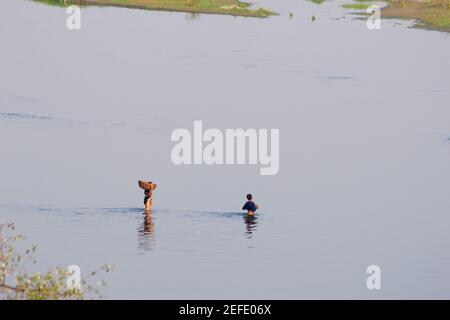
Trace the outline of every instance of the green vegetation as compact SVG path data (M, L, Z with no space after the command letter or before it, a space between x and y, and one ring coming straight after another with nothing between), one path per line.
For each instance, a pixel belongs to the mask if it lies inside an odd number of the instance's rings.
M307 0L316 4L320 4L319 5L325 2L327 0Z
M152 10L171 11L175 11L191 13L220 14L237 16L266 18L277 13L262 8L254 9L250 8L251 4L237 0L33 0L36 1L46 3L51 5L66 6L75 4L80 5L111 6L132 8Z
M67 6L64 2L64 0L33 0L35 1L45 3L49 5L51 5L63 7Z
M353 9L362 10L366 9L372 5L370 2L366 1L360 1L356 3L346 3L341 6L347 9Z
M355 0L353 1L360 2L384 2L389 3L392 1L388 0Z
M19 235L4 236L3 232L12 232L15 228L11 222L6 224L0 224L0 299L19 300L81 300L92 294L100 298L99 286L106 284L103 280L97 282L96 286L89 285L86 277L80 277L80 288L69 285L72 275L66 268L58 267L45 273L31 272L26 271L27 264L36 264L34 254L36 250L36 245L26 251L24 255L16 254L13 243L24 238ZM111 266L104 266L100 270L106 272L110 272ZM95 271L89 274L90 278L94 276L99 272Z
M354 3L342 4L343 7L348 9L365 10L373 4L377 2L388 2L387 6L382 8L381 15L382 18L389 18L410 19L418 21L414 26L418 27L450 32L450 0L424 0L420 1L416 0L380 0L376 1L370 0L354 0Z
M429 0L425 2L420 2L408 0L396 0L398 1L393 1L386 7L382 9L382 18L397 18L412 19L420 21L415 25L418 27L426 28L450 32L450 0Z

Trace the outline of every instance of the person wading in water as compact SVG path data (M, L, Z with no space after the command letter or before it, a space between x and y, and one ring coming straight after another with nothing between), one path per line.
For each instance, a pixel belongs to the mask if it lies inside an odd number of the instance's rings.
M146 215L149 215L151 213L153 196L153 191L156 189L157 185L151 182L141 181L139 181L139 185L143 190L144 188L144 195L145 195L144 199L145 211Z
M244 205L242 209L247 211L248 216L253 216L255 211L260 208L259 207L259 206L253 202L253 198L251 194L247 194L246 199L247 197L247 201Z

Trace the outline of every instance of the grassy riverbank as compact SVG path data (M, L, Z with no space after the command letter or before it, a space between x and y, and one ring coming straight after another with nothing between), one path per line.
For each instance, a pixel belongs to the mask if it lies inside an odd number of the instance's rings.
M194 13L219 14L238 16L264 18L272 15L276 15L276 13L262 8L254 9L251 8L251 3L244 2L237 0L33 0L53 5L59 5L63 6L76 4L81 5L112 6L151 10L172 11Z
M388 18L409 19L417 21L416 26L419 27L450 32L450 0L380 0L388 3L381 11L381 18ZM376 3L375 1L367 0L354 0L354 2L344 4L343 7L348 9L363 10Z
M419 20L417 26L449 32L450 32L450 0L431 0L425 1L397 0L391 2L387 7L383 8L381 14L383 18L402 18Z

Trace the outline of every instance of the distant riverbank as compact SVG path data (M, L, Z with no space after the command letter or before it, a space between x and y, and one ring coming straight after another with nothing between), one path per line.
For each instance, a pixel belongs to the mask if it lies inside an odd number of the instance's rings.
M406 1L408 0L399 0L390 2L390 4L382 10L382 18L402 18L418 20L416 26L448 32L450 32L450 0Z
M61 5L61 6L74 4L83 5L110 6L131 8L152 10L171 11L175 11L191 13L220 14L238 16L264 18L272 15L276 15L276 13L266 9L261 8L255 9L250 8L252 4L251 3L234 0L33 0L53 5Z
M342 6L348 9L365 10L375 3L382 1L388 3L381 11L381 18L389 18L408 19L417 21L414 26L429 29L450 32L450 0L378 0L354 0L354 3L346 3Z

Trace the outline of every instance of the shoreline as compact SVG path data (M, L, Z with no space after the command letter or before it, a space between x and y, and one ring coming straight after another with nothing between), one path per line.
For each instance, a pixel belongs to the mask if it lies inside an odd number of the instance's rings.
M450 0L353 0L353 2L346 3L342 5L343 8L357 10L355 13L366 17L371 14L365 12L367 8L379 2L385 2L387 5L380 8L381 10L381 19L390 19L413 20L413 27L427 30L431 30L445 32L450 32Z
M408 0L410 1L402 0L391 1L386 7L381 9L381 17L391 19L416 20L413 27L444 32L450 32L450 0L438 0L420 1Z
M274 15L278 15L277 13L263 8L251 9L252 3L244 2L237 0L210 0L206 1L202 0L127 0L33 0L33 1L50 5L65 6L73 5L88 6L111 7L145 10L189 13L196 14L212 14L258 18L266 18Z

